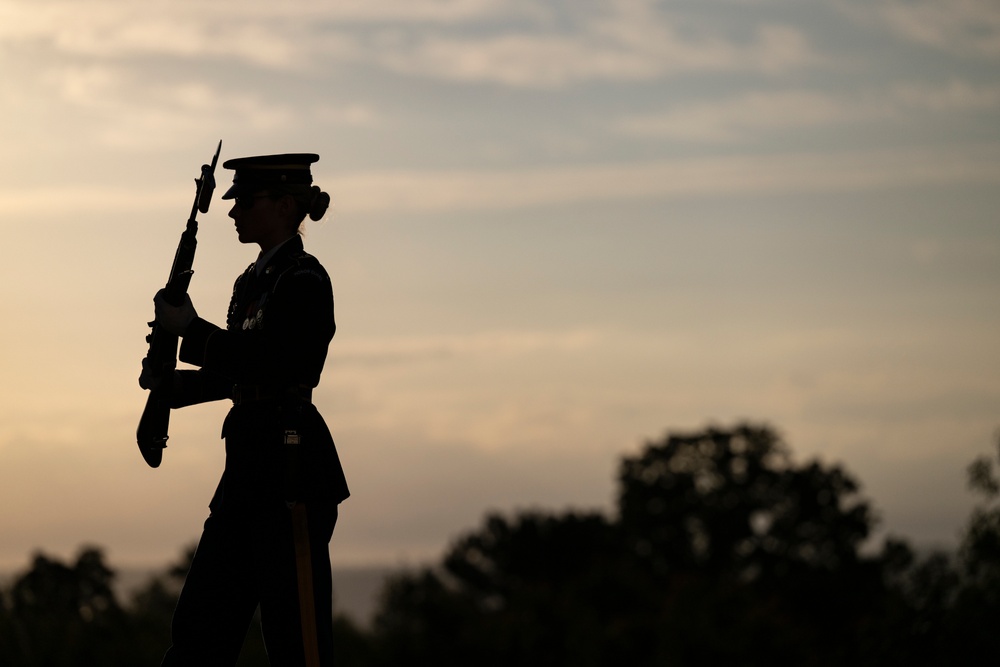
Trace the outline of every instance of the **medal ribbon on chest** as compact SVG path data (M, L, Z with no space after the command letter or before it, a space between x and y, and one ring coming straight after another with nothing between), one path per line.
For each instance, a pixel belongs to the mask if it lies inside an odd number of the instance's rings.
M264 308L270 292L266 292L261 295L260 299L252 303L247 307L246 314L242 327L245 330L260 329L262 325L264 313Z

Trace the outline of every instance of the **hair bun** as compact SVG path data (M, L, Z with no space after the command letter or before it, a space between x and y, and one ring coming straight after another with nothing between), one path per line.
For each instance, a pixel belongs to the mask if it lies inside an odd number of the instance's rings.
M329 194L320 190L319 186L312 186L311 191L311 197L308 214L311 220L317 221L323 217L329 206L331 199Z

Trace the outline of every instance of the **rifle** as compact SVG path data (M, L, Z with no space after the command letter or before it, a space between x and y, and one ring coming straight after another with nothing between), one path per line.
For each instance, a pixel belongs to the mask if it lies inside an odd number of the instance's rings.
M167 331L155 321L148 323L152 331L145 337L149 347L146 358L150 369L156 371L163 379L160 385L150 390L137 429L137 444L146 463L153 468L157 468L161 462L168 435L172 378L177 363L178 337ZM215 186L214 174L222 144L221 139L210 165L202 165L200 176L195 179L196 191L190 215L179 242L164 293L165 301L176 306L181 305L187 292L193 272L192 267L197 244L197 212L207 213Z

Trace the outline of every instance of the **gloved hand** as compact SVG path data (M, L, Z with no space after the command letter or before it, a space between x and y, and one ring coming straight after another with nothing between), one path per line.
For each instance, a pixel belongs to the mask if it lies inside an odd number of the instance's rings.
M189 296L185 294L184 301L180 306L174 307L164 299L164 290L161 289L154 297L155 319L166 331L182 337L190 323L198 316Z
M163 384L165 377L161 369L154 369L147 356L142 361L142 370L138 380L140 387L147 390L151 390L156 389ZM170 379L174 388L178 387L180 383L180 378L178 372L174 370Z

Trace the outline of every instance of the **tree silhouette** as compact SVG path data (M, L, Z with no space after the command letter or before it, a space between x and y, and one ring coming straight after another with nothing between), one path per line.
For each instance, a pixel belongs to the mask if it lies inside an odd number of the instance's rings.
M827 468L816 462L797 467L791 464L787 449L770 428L741 425L731 430L712 428L690 435L670 435L661 443L650 443L640 455L623 461L620 474L619 516L632 549L651 571L662 573L683 567L728 574L746 580L780 577L795 569L836 570L857 561L859 548L874 523L868 504L858 497L858 484L838 466Z
M969 487L982 498L980 504L974 508L966 528L960 551L960 559L963 566L963 574L969 583L990 596L984 602L996 608L1000 601L995 597L1000 591L1000 484L995 467L1000 458L1000 432L996 438L996 453L993 458L984 456L976 459L967 469Z
M139 664L158 665L170 641L170 626L177 598L193 559L196 545L192 544L183 549L177 561L167 566L165 570L153 576L140 588L132 593L128 607L131 639L136 648Z
M934 608L945 620L937 631L930 630L942 652L966 665L993 664L999 647L996 638L996 620L1000 618L1000 481L997 476L996 468L1000 458L1000 432L996 435L994 455L978 457L967 469L969 488L980 497L980 502L973 510L964 530L957 556L957 592L948 596L942 595L939 603L944 609L944 613Z
M616 616L629 607L626 592L610 583L608 572L618 569L626 579L617 529L600 515L570 513L559 517L526 512L512 521L495 514L487 518L483 530L460 539L446 555L441 572L429 569L395 578L385 592L383 610L376 620L376 641L387 665L400 661L407 655L438 664L510 665L512 661L525 665L573 664L582 666L603 664L602 653L616 646Z
M774 660L799 664L853 664L880 651L870 638L879 628L889 593L885 586L886 557L861 555L861 547L874 525L873 513L852 476L840 467L813 461L797 466L777 433L768 427L741 424L731 429L710 428L691 434L674 434L648 445L638 456L623 459L620 471L619 517L628 550L639 568L650 576L650 587L666 601L660 605L655 661L680 660L680 664L698 664L707 657L746 664L765 664Z
M55 667L88 664L124 665L134 664L126 629L126 615L116 600L111 585L115 574L104 562L103 553L97 547L85 547L79 553L74 564L68 565L39 553L34 556L30 569L15 580L8 596L9 616L4 628L6 635L0 643L11 664L29 666L42 665Z
M178 561L168 566L165 571L151 578L144 587L133 594L129 607L131 635L139 661L134 664L157 665L170 642L170 626L178 595L193 561L196 546L192 544L183 550ZM369 638L348 619L341 614L336 614L334 620L334 633L338 656L344 658L344 664L355 665L370 664L369 656L371 652ZM266 667L269 663L260 630L260 617L258 612L253 618L237 663L238 667Z
M857 482L841 468L815 462L796 466L778 435L768 427L741 424L731 429L710 428L649 443L639 455L623 459L620 470L617 516L613 521L599 514L546 515L533 511L510 518L490 515L482 528L456 541L440 566L398 576L387 589L374 631L385 665L405 659L443 664L608 665L786 664L817 665L860 664L883 655L884 610L896 600L886 581L899 553L864 557L860 549L874 522L870 507L859 495Z
M396 574L385 587L373 630L364 632L343 616L334 617L339 660L356 667L378 667L404 663L451 665L641 666L736 665L992 665L996 654L995 622L1000 616L1000 432L993 455L977 458L968 468L969 486L979 498L954 553L933 552L920 556L903 540L889 539L878 554L861 549L874 524L874 515L853 477L840 466L795 461L777 433L767 426L739 424L729 429L710 427L693 433L668 435L619 462L617 505L611 516L596 512L489 514L480 527L456 539L438 565ZM27 667L157 665L168 642L173 607L193 556L193 546L120 606L113 593L114 573L98 547L84 547L68 564L39 552L0 595L0 665ZM238 665L245 667L268 664L258 630L251 628Z
M170 640L170 625L177 597L193 559L194 545L183 549L179 559L132 594L128 605L120 606L113 589L115 572L106 565L101 550L95 547L82 548L75 561L68 564L40 553L34 555L30 568L15 578L8 590L0 592L0 666L33 667L130 667L159 664ZM371 664L370 638L344 617L338 614L334 620L338 651L346 664L359 665ZM254 619L238 662L239 667L267 666L269 662L259 631L259 619Z

